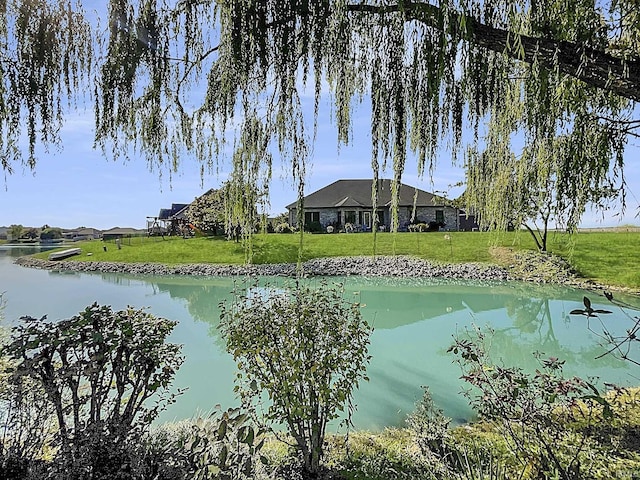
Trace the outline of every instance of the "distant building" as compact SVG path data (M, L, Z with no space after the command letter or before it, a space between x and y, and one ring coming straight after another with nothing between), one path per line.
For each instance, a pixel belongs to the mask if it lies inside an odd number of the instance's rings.
M120 238L132 237L137 236L146 235L147 232L144 230L126 227L124 228L119 227L115 227L108 230L102 231L102 237L104 241Z
M76 229L66 230L62 233L65 240L75 241L88 240L98 239L102 238L102 231L94 228L80 228Z

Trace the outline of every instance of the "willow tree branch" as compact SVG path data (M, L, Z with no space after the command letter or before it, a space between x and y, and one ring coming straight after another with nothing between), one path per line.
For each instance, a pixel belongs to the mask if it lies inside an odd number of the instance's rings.
M450 18L450 23L457 25L467 25L463 37L470 43L497 53L502 53L513 59L531 63L537 62L549 70L557 68L562 73L582 81L588 85L606 90L633 101L640 102L640 58L624 59L598 49L577 43L561 41L546 37L534 37L518 34L505 29L491 26L483 23L474 17L459 13ZM403 13L408 20L414 20L439 30L444 29L443 12L439 7L429 3L406 0L399 0L397 4L383 6L367 4L351 4L346 7L351 12L372 14Z
M607 117L608 116L595 115L594 118L596 120L605 122L612 126L615 130L636 138L640 138L640 119L636 120L624 120Z

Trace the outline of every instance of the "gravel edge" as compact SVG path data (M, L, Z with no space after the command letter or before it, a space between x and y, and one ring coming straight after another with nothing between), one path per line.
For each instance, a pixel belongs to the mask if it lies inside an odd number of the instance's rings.
M592 290L623 290L629 293L639 294L629 289L606 286L580 277L563 258L547 253L524 251L513 254L511 265L506 267L478 263L444 264L433 262L410 256L366 256L332 257L312 259L302 264L303 276L340 276L441 278L486 281L522 281L540 284L556 284ZM70 260L50 261L27 256L17 258L15 263L25 267L49 270L84 272L100 272L154 275L229 276L278 276L295 277L297 270L295 264L235 265L207 264L191 264L169 265L157 263L133 263L78 261Z

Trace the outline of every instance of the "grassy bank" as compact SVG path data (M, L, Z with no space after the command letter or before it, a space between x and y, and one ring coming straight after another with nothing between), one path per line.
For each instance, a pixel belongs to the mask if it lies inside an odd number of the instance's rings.
M371 233L319 235L305 234L301 257L305 261L313 258L360 255L411 255L434 261L452 263L473 262L505 264L509 259L495 254L497 247L512 250L535 250L535 246L529 235L523 232L492 233L488 232L440 232L436 233L378 233L375 242ZM563 233L551 233L549 241L549 250L563 257L584 277L604 284L630 287L636 289L640 286L640 232L590 232L571 235ZM172 237L138 237L122 240L120 250L114 242L91 241L78 243L84 254L73 259L80 261L155 262L169 264L200 263L243 264L247 258L242 244L229 241L222 237L185 239ZM294 234L258 234L253 239L253 263L296 263L298 256L299 236ZM38 255L46 258L46 253Z

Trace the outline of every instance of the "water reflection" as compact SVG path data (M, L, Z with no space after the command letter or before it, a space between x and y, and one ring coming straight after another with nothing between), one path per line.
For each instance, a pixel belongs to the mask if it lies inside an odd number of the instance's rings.
M585 317L567 315L572 309L581 308L584 292L564 287L496 282L469 282L446 280L347 277L327 280L343 282L345 299L361 302L363 315L375 328L371 341L370 351L373 358L368 370L370 382L362 384L354 398L358 408L354 420L357 427L375 429L401 424L422 394L421 385L429 385L436 403L459 422L473 415L464 399L459 393L464 386L459 379L460 372L451 355L446 353L454 334L462 335L474 325L488 325L496 331L491 344L493 357L507 364L532 369L537 365L532 353L537 351L566 360L566 375L597 376L603 381L622 384L638 384L637 373L632 366L609 355L595 360L603 351L598 336L588 330ZM17 267L3 259L0 251L0 291L7 291L7 314L12 316L49 314L49 318L67 318L94 301L122 309L127 305L149 308L153 314L180 321L171 339L185 345L186 361L176 378L177 387L189 387L187 393L162 416L162 421L188 417L219 403L225 407L238 403L233 395L234 362L226 352L218 330L220 302L231 299L234 285L241 285L241 280L216 277L145 276L102 273L61 274ZM607 308L615 312L607 318L607 326L615 333L624 333L629 318L603 300L591 297L595 308ZM261 283L286 288L291 279L261 279Z
M65 245L61 244L51 245L44 245L32 244L28 245L12 244L4 244L0 246L0 255L8 257L15 258L22 256L29 255L35 253L42 252L58 248Z
M371 381L360 388L355 400L361 407L356 415L356 423L371 429L400 424L421 395L421 385L429 385L435 399L449 415L457 419L469 418L472 414L466 402L458 393L464 386L458 378L460 373L451 356L446 352L455 334L464 335L473 325L490 326L495 332L491 345L492 354L498 361L532 370L538 366L532 354L537 352L567 360L566 375L599 376L603 381L634 384L631 366L611 356L595 359L604 351L597 336L588 330L583 317L568 316L568 312L581 305L584 292L566 287L497 282L472 282L424 279L399 279L346 277L327 280L344 284L345 298L363 303L363 316L375 327L370 349L373 359L368 371ZM225 350L218 331L219 303L230 299L234 286L243 286L241 281L224 278L188 278L170 277L134 277L139 281L148 282L157 294L167 294L174 300L183 302L192 318L206 326L208 334L219 349ZM291 280L275 278L260 280L264 284L286 289ZM122 283L127 279L120 275L102 275L104 281ZM611 324L619 323L619 330L624 328L621 315L613 315ZM313 283L321 279L309 279Z

